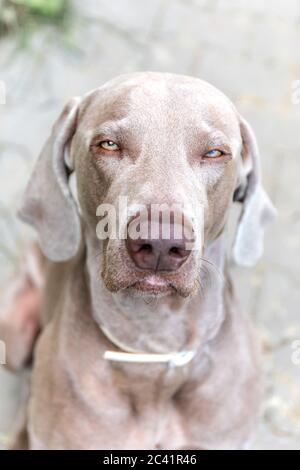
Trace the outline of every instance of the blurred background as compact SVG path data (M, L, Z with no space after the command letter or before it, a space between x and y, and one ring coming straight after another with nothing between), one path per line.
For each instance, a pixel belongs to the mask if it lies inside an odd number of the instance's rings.
M232 99L242 114L250 121L257 135L262 155L265 185L279 211L279 217L267 234L264 259L252 270L232 267L238 297L243 312L253 320L263 341L266 382L262 420L256 431L253 447L260 449L300 449L300 366L292 363L292 342L300 338L300 183L300 102L293 95L300 79L300 0L274 0L268 3L257 0L21 0L0 0L0 90L6 87L6 102L0 101L0 296L9 280L17 270L22 251L33 235L29 229L17 221L15 214L32 167L55 119L68 99L98 86L113 76L126 72L148 70L181 73L203 78L219 88ZM8 373L0 365L0 446L4 446L15 422L20 399L21 377Z

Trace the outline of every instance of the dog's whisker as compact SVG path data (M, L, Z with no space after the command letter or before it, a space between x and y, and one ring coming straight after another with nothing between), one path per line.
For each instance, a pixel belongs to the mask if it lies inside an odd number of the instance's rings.
M195 284L195 290L197 290L197 292L202 296L200 297L204 297L205 287L202 282L202 280L200 276L197 279L196 277Z
M218 275L219 279L223 282L224 280L224 276L222 272L220 270L216 264L209 260L203 257L199 258L208 265L207 268L209 273L213 273Z

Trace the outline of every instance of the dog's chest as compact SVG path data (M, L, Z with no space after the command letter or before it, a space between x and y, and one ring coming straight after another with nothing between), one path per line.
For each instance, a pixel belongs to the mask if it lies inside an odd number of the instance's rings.
M95 374L82 373L76 387L68 391L69 401L65 400L67 384L60 380L53 396L44 395L39 397L40 404L51 401L53 405L51 413L48 414L46 405L43 417L43 426L47 422L48 433L42 436L31 433L31 441L34 447L38 441L37 448L47 448L88 449L131 449L160 448L181 447L185 445L181 418L177 409L174 398L182 383L185 373L178 370L163 371L162 366L149 368L149 377L145 378L141 367L134 368L129 366L124 369L114 368L111 377L103 375L101 385L95 381ZM36 423L41 419L36 413L33 419ZM128 367L130 370L125 373Z

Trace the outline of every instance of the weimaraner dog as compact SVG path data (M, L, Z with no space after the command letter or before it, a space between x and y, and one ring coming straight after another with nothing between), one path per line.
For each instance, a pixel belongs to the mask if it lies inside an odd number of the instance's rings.
M31 268L24 269L22 287L1 319L0 337L7 339L7 363L16 370L31 361L32 370L24 425L15 442L14 448L47 449L237 449L247 447L259 414L261 391L259 348L249 323L240 313L235 303L226 258L226 230L229 211L235 200L242 208L233 251L235 262L250 266L262 256L264 228L273 218L275 211L261 184L259 153L253 131L225 95L201 79L171 74L144 72L118 77L83 96L72 99L66 106L55 124L31 177L20 213L22 218L37 229L41 251L30 252ZM123 236L111 236L113 231L107 229L107 237L99 237L99 223L104 220L109 207L115 207L116 220ZM171 210L168 223L152 215L152 205L183 208L180 219ZM145 221L158 230L158 236L152 236L150 231L136 237ZM177 225L188 227L180 238L173 235ZM169 225L170 237L162 237L163 225ZM141 206L146 208L147 217L140 220ZM127 212L120 205L120 198L127 201Z

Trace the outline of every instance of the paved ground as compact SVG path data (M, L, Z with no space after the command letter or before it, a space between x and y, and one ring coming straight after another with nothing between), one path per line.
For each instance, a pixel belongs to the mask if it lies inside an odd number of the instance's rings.
M67 99L97 86L109 78L124 72L146 69L184 73L201 77L213 83L231 97L242 113L252 124L257 134L263 158L265 184L279 210L279 218L267 236L265 257L254 270L234 269L238 294L244 311L256 324L264 340L266 376L267 380L263 418L255 436L255 448L300 449L300 366L292 365L292 341L300 338L299 308L300 302L299 280L300 216L300 146L299 131L300 105L292 104L292 82L300 78L300 5L298 0L273 0L266 8L266 3L256 0L250 2L231 0L109 0L72 1L74 10L67 29L60 31L49 26L37 30L22 48L15 37L0 40L0 80L5 80L7 87L7 105L1 105L0 167L1 233L0 283L4 286L7 278L12 274L23 246L30 233L15 221L14 214L31 167L54 119ZM19 394L19 379L0 369L0 433L8 433L15 416Z

